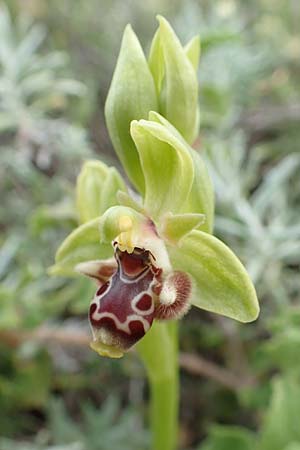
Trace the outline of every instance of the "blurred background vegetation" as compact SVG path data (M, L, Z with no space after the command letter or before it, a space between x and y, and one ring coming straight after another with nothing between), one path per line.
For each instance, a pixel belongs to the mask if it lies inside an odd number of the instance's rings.
M146 49L156 27L155 13L164 13L184 42L197 33L201 34L202 52L199 74L201 105L201 132L196 146L207 159L217 194L215 233L233 248L246 265L256 285L262 313L256 324L244 325L194 309L181 323L181 374L180 449L199 450L300 450L300 276L300 148L300 3L296 0L150 0L143 2L136 0L0 0L0 389L0 450L148 450L147 405L148 392L143 369L133 352L119 362L101 359L88 348L89 334L86 311L95 286L83 279L48 278L46 270L51 265L58 244L76 224L74 208L74 183L84 158L100 158L109 164L118 164L105 129L103 109L124 26L130 21Z

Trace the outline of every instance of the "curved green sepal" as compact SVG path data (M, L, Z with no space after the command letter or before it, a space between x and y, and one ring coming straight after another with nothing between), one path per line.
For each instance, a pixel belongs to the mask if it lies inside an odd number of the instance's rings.
M187 55L180 42L167 20L158 15L159 24L159 28L157 33L154 38L150 53L149 64L154 80L155 80L159 98L159 109L163 116L167 118L180 132L184 137L188 143L192 143L195 139L198 133L198 82L196 73L192 63Z
M80 173L77 179L76 194L76 201L77 209L79 214L80 222L83 223L98 217L109 207L117 204L117 198L116 194L120 190L126 191L126 186L121 176L115 168L106 166L104 163L96 160L89 160L84 164Z
M163 125L186 146L189 151L193 161L194 169L194 175L193 182L190 193L182 204L181 213L189 213L204 214L206 219L204 223L198 227L201 231L212 233L214 218L214 192L213 187L207 168L203 159L194 149L187 145L180 133L163 117L159 114L153 111L149 112L149 120L154 121Z
M178 213L190 192L194 175L194 171L192 159L186 144L175 135L171 133L167 127L158 123L152 121L140 120L139 122L133 121L131 125L131 134L138 150L145 179L145 188L144 207L151 217L157 219L167 212Z
M106 243L111 242L114 240L122 233L126 234L126 238L129 248L131 241L131 235L133 236L138 233L141 226L147 220L146 217L135 210L129 207L123 206L115 206L110 208L105 212L101 218L99 223L99 227L101 238L101 242Z
M115 149L129 178L135 186L140 192L144 192L144 180L140 165L138 154L130 135L130 122L135 119L147 118L148 112L152 109L157 110L157 100L154 82L142 49L137 37L129 25L125 29L117 63L108 95L105 106L105 113L106 121L110 136Z
M175 244L179 242L182 238L184 236L205 222L205 215L201 214L183 214L173 215L172 213L168 213L160 220L160 236L171 244Z
M74 275L77 273L73 270L77 264L85 261L99 259L106 259L112 256L113 252L111 245L101 244L100 241L99 222L100 218L97 218L85 223L74 230L63 242L58 249L55 258L55 265L48 270L51 275Z
M172 264L174 269L182 270L188 273L193 277L195 285L193 295L192 304L203 309L230 317L242 322L249 322L255 320L259 313L259 307L255 289L244 267L239 260L227 246L215 237L200 231L193 231L181 240L180 248L170 247L168 249Z

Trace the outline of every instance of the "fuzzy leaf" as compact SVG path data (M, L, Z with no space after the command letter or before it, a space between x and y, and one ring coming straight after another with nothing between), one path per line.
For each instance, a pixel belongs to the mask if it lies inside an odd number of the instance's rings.
M100 218L96 218L76 228L63 242L57 251L55 261L55 265L50 268L49 271L51 275L73 275L77 274L74 270L75 266L79 263L90 260L102 259L106 259L112 256L113 251L111 245L101 244L100 241L99 222Z
M128 176L135 186L140 192L144 192L144 180L137 151L130 135L130 122L135 119L147 118L149 110L157 110L157 100L155 87L153 79L142 49L138 40L131 27L128 25L125 30L117 63L108 95L105 106L105 114L108 130L115 149Z
M244 267L239 260L227 246L215 237L203 232L196 230L181 239L180 248L169 247L168 249L172 264L174 269L182 270L190 274L194 280L194 288L192 304L203 309L230 317L242 322L250 322L257 318L259 311L259 307L254 287Z
M133 120L131 127L131 134L138 150L145 179L145 191L144 206L147 212L155 219L161 217L164 213L169 212L178 213L190 192L194 176L194 172L192 159L186 144L175 135L170 132L167 127L155 122L142 120L138 122Z

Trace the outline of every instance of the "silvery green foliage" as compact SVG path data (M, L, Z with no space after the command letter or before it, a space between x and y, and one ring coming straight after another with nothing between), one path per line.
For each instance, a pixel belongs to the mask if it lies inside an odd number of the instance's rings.
M299 173L300 161L299 154L293 153L280 159L264 173L260 172L265 157L263 146L254 148L247 152L245 140L241 134L236 134L227 140L221 141L212 138L209 143L209 164L217 195L217 205L216 230L218 234L225 236L234 247L238 247L243 259L252 277L259 287L261 295L268 294L280 303L288 302L289 295L300 291L300 283L295 280L292 266L299 264L300 260L300 229L296 206L297 174Z
M61 72L66 66L66 55L62 52L55 51L42 55L41 50L47 33L43 26L32 23L21 16L14 22L5 6L1 4L0 14L0 131L11 130L16 130L20 133L26 133L32 126L32 122L45 118L49 112L61 109L64 105L68 96L73 95L82 95L85 87L77 81L64 77Z
M0 135L9 137L1 140L3 158L1 167L5 175L9 166L15 173L21 165L21 174L30 170L32 163L43 172L50 173L54 170L58 158L73 161L80 156L88 155L90 151L85 131L80 127L70 124L66 119L61 117L61 112L65 110L71 97L80 97L85 91L85 86L81 83L64 75L67 71L68 58L64 52L56 51L43 52L46 35L46 29L41 25L32 22L22 14L13 20L5 6L1 4L0 11ZM11 159L11 153L15 149L15 158Z
M62 401L53 399L50 404L49 411L49 429L40 432L37 436L34 443L27 444L26 442L17 443L8 439L0 439L0 446L1 450L103 450L111 449L116 450L146 450L148 447L148 433L145 432L141 425L138 415L129 409L121 410L119 402L115 397L111 396L99 409L91 404L86 403L81 408L81 415L82 419L80 424L74 421L69 415ZM52 445L48 445L51 441Z

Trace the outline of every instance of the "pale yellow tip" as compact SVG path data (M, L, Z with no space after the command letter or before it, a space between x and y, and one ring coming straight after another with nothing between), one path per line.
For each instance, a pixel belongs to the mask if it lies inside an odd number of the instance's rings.
M120 358L125 354L115 347L107 345L101 342L97 341L92 341L89 346L101 356L112 358Z
M128 216L124 215L125 216L121 216L119 220L119 228L121 232L124 232L129 231L132 229L133 225L132 219Z

